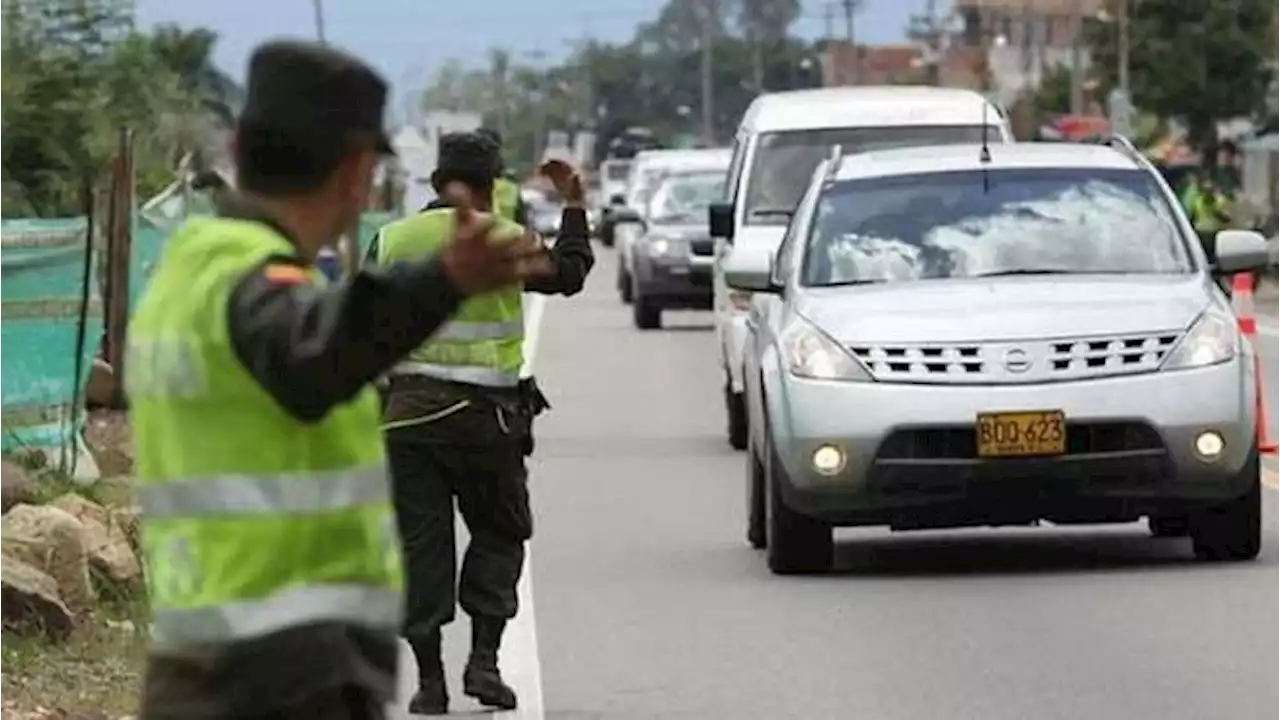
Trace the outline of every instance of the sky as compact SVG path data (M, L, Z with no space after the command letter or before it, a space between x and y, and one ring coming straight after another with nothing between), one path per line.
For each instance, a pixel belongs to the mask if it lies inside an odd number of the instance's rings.
M540 53L550 62L567 56L575 42L589 36L604 41L630 40L638 24L655 19L664 0L336 0L323 0L327 41L359 55L379 67L398 95L423 86L434 68L452 57L483 65L490 47L503 46L528 60ZM262 40L278 36L315 37L316 26L312 0L136 0L138 19L144 27L162 23L210 27L220 34L216 63L239 81L243 79L249 51ZM859 42L881 43L901 40L908 16L924 8L926 0L862 0L862 9L855 18L855 31ZM824 35L825 6L837 4L822 0L802 0L804 12L795 32L813 38ZM842 37L844 30L843 14L836 12L835 32ZM939 2L940 11L950 4Z

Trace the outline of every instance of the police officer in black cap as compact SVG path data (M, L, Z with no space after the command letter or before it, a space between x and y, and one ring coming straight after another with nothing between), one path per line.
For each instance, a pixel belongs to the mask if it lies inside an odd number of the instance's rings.
M453 183L440 188L454 206L447 244L436 252L357 273L340 285L325 285L312 265L318 249L334 242L364 208L376 163L391 150L381 126L387 85L371 68L351 56L307 42L276 41L257 48L249 63L248 96L235 133L236 188L223 198L218 217L193 220L174 235L137 311L129 350L131 369L168 371L154 380L131 370L130 388L154 619L140 715L146 720L379 718L395 695L402 567L383 468L378 402L368 385L445 324L467 298L552 272L541 243L497 242L493 218L478 212L465 187ZM183 553L150 552L165 537L180 539ZM151 349L157 344L180 352L159 358Z
M521 196L519 184L514 177L504 166L501 156L503 140L500 133L492 128L484 127L477 131L478 136L491 142L497 151L497 159L496 166L498 171L494 181L493 204L498 212L524 226L529 227L528 209Z
M533 451L532 418L549 407L531 378L521 378L524 333L523 298L526 292L568 296L579 292L593 263L579 174L563 162L552 162L542 169L566 201L558 241L548 252L550 263L546 273L470 299L452 322L392 369L385 413L388 454L392 469L396 511L406 558L408 594L404 632L417 660L420 687L408 706L411 713L429 715L446 714L449 701L441 655L441 629L454 618L457 604L471 617L472 650L463 674L463 692L487 706L513 710L519 699L499 673L498 656L505 626L517 613L517 589L527 542L533 531L525 459ZM438 191L451 182L465 182L474 197L492 201L499 162L496 143L478 133L457 133L441 137L438 167L431 179ZM442 243L453 211L446 192L420 214L393 222L381 229L368 261L382 263L419 255ZM459 574L455 546L455 503L471 534ZM537 235L504 216L497 227L533 240Z

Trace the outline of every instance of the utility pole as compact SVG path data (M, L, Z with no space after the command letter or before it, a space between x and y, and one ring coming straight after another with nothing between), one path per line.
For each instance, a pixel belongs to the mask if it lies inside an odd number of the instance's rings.
M1119 33L1118 46L1118 76L1119 86L1126 96L1130 96L1130 43L1129 20L1129 0L1119 0L1118 17L1118 29Z
M861 7L861 0L841 0L845 18L845 40L849 47L852 58L851 68L852 74L848 84L857 84L860 67L860 53L855 42L854 23L854 15Z
M836 60L834 45L835 32L834 28L835 18L835 4L827 1L824 5L825 34L824 39L824 52L827 61L822 80L824 85L831 84L838 85L842 84L841 69Z
M714 55L713 51L714 23L717 0L702 0L703 14L702 32L701 87L702 134L704 142L710 147L714 145L715 133L714 92Z
M1072 43L1071 80L1071 114L1076 115L1082 114L1084 110L1084 86L1083 50L1084 6L1083 0L1076 0L1072 20L1073 39Z
M325 21L323 4L323 0L313 0L314 21L317 38L321 44L326 44L325 25Z

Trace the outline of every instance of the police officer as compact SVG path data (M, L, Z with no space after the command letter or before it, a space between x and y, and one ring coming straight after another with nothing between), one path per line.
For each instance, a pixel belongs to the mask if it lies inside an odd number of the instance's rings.
M440 651L442 626L453 620L457 603L471 617L472 630L471 653L463 675L463 691L488 707L516 708L517 696L501 677L496 661L505 625L518 611L516 589L532 527L524 457L532 452L532 418L548 406L531 379L522 380L523 292L572 295L580 291L594 260L589 241L580 176L560 162L547 171L567 202L549 273L467 301L458 317L391 371L385 416L387 445L392 470L395 506L406 556L408 595L404 633L417 659L420 686L408 709L415 714L447 713L448 700ZM495 145L476 133L446 135L440 140L439 165L432 181L438 189L448 182L465 182L474 198L492 198L498 160ZM453 211L444 203L434 203L424 213L385 226L375 241L374 258L384 264L427 253L446 243ZM459 578L456 566L454 498L471 534ZM536 237L519 225L508 220L497 228L505 234Z
M521 195L519 184L504 166L501 155L503 140L498 131L488 128L482 128L477 132L480 136L493 144L497 155L497 172L494 182L494 208L496 213L508 218L523 226L529 227L527 208Z
M449 187L458 209L449 213L451 242L434 254L358 274L341 286L328 286L311 264L319 248L333 243L365 206L378 156L391 152L381 124L387 87L381 78L358 59L308 43L276 41L257 48L250 61L247 97L234 139L237 190L226 194L216 217L191 220L173 235L131 322L126 376L137 454L138 485L153 623L140 715L147 720L217 718L379 718L394 695L403 575L379 425L378 399L368 384L445 323L469 297L550 270L549 257L536 243L494 243L492 219L476 213L462 186Z

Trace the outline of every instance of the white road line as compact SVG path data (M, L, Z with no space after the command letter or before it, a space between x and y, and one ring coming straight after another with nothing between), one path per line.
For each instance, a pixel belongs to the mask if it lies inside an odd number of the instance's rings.
M544 714L541 674L537 637L532 579L531 549L527 546L521 577L517 589L519 612L509 625L503 643L500 659L501 670L505 680L513 687L519 698L519 707L513 711L494 713L492 717L507 720L543 720ZM524 365L521 370L521 377L531 377L536 359L547 296L527 293L524 298L526 325L524 349Z

